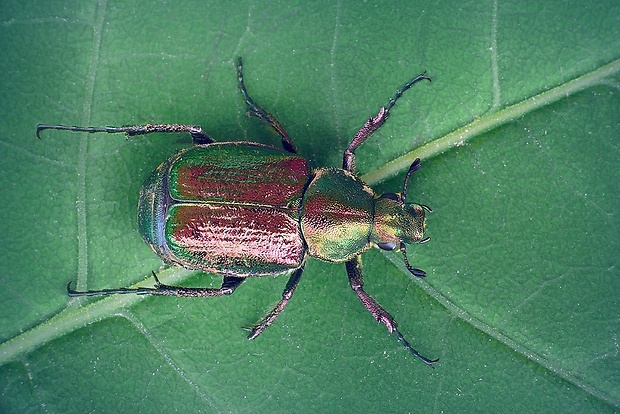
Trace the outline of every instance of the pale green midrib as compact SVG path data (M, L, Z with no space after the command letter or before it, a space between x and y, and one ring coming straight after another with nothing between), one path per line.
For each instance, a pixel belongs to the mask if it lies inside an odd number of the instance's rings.
M611 76L620 70L620 60L616 60L595 70L563 84L501 110L481 116L470 123L440 138L434 140L406 154L387 163L381 167L361 177L364 182L371 186L390 178L408 169L411 164L416 158L427 159L438 155L450 149L460 145L486 132L519 118L539 108L574 94L594 85L601 84L607 77Z
M437 155L484 132L506 123L538 108L597 84L620 70L620 60L617 60L594 71L493 114L485 115L466 126L421 147L387 164L383 167L362 177L367 183L372 184L390 177L408 168L415 157L427 158ZM84 299L88 304L80 307L70 306L54 317L0 344L0 365L17 359L51 341L92 323L117 314L122 307L130 306L145 299L145 296L131 295L115 295L95 301ZM164 284L177 284L189 278L194 272L178 268L159 272L158 276ZM431 290L426 291L435 297ZM139 286L144 286L144 282L140 282Z
M92 323L120 314L121 309L135 304L151 296L149 295L122 294L103 297L99 299L90 299L86 298L74 299L75 302L87 303L82 306L68 306L61 312L50 319L28 330L0 345L0 366L18 358L22 355L34 350L51 341ZM158 273L158 277L164 284L178 284L187 279L196 272L176 267L163 270ZM130 287L148 287L154 282L150 277Z

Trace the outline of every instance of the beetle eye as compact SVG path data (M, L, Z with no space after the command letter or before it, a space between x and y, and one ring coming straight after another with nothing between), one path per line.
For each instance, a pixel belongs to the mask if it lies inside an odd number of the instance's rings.
M391 241L393 242L383 243L378 243L377 245L380 249L388 251L394 250L396 247L396 242L395 242Z
M396 201L400 201L400 196L394 193L385 193L380 196L379 199L388 199Z

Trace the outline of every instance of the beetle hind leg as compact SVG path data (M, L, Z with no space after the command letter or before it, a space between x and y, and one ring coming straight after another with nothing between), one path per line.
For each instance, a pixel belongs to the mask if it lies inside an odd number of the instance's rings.
M144 135L152 133L177 133L186 132L190 134L194 144L198 145L211 143L215 141L205 133L200 126L173 124L151 124L116 127L111 126L101 127L88 127L60 125L37 124L36 135L41 140L40 132L49 129L70 131L75 132L100 133L124 133L127 139L137 135Z
M242 277L224 276L222 284L220 288L203 288L183 287L161 284L153 271L153 275L156 281L155 288L143 293L159 295L183 297L212 297L229 295L233 293L239 285L246 280Z
M289 279L285 288L282 294L282 298L274 308L270 312L270 313L259 322L251 328L247 328L250 332L248 339L252 340L262 333L266 328L274 322L277 317L282 311L292 296L300 280L303 270L303 265L293 273Z
M161 283L154 272L152 272L155 282L155 287L151 288L140 287L138 288L126 288L98 290L78 291L71 289L71 281L67 286L67 292L70 297L85 296L98 296L116 294L160 295L166 296L189 297L211 297L229 295L233 293L236 289L245 279L241 277L224 276L221 288L197 288L166 285Z
M283 148L288 152L298 154L294 143L280 122L256 103L253 100L249 95L245 86L242 71L242 59L239 57L236 64L238 83L239 81L239 88L242 94L248 108L247 111L248 115L256 117L264 121L272 127L281 137Z
M394 333L399 341L416 357L426 364L432 367L434 363L439 359L432 360L422 355L415 349L411 345L404 337L398 329L396 320L385 310L381 306L377 301L364 291L363 286L363 278L361 270L361 260L357 257L345 263L351 287L353 289L364 306L373 316L377 321L383 323L387 328L390 333Z

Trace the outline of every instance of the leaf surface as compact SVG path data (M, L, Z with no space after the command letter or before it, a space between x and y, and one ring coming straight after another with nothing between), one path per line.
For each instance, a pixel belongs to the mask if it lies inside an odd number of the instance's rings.
M1 234L0 257L0 412L172 412L611 412L620 408L620 275L617 264L620 238L619 116L620 6L615 2L390 2L235 2L234 6L189 0L170 2L31 1L5 1L1 8L0 85L3 91L0 145ZM419 155L424 164L411 181L408 199L433 207L426 226L432 242L408 248L411 263L429 273L424 281L411 277L398 254L370 251L363 257L366 288L398 321L402 332L422 354L441 360L433 371L417 361L365 311L349 287L344 266L309 260L301 283L283 315L256 341L248 342L241 327L255 323L279 298L287 278L257 278L246 282L230 297L201 300L123 295L104 298L67 299L65 286L71 279L80 290L150 284L153 269L164 283L217 287L221 279L174 268L165 269L137 234L136 205L143 179L167 157L190 144L188 137L163 135L126 139L118 135L45 131L40 141L33 134L38 122L92 126L173 123L200 125L218 141L248 140L277 144L277 138L258 121L246 118L234 71L235 57L244 57L246 82L252 97L280 120L313 166L338 166L352 135L408 80L425 69L433 81L416 85L397 102L386 125L357 151L358 169L379 193L399 191L408 164Z

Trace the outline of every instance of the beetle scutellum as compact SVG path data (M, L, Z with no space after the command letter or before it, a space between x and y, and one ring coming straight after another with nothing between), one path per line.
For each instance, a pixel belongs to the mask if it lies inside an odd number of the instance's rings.
M405 203L407 185L410 177L421 165L417 158L406 173L402 193L390 193L379 196L355 175L355 150L383 125L396 101L415 83L428 78L424 72L405 84L375 117L371 117L357 133L344 153L342 168L321 168L311 171L306 160L298 155L293 141L280 123L250 98L243 81L241 58L237 63L238 83L250 115L262 119L280 135L284 151L254 142L215 142L198 126L171 124L154 124L118 127L85 127L39 124L36 133L49 129L88 132L124 133L128 137L158 132L168 133L189 132L195 146L180 151L161 164L147 179L142 187L138 209L138 224L142 237L166 263L223 275L221 288L194 288L163 285L153 271L155 287L76 291L67 286L69 296L89 296L133 293L188 297L205 297L229 295L248 277L291 273L281 299L268 315L250 329L249 340L257 337L273 322L292 296L302 274L307 255L332 262L344 262L351 286L367 310L392 333L414 355L430 366L436 361L423 356L411 346L398 329L395 319L364 291L360 255L374 245L385 250L401 250L406 268L416 277L424 277L426 272L412 267L408 261L404 245L411 243L424 243L425 213L432 211L427 205Z

